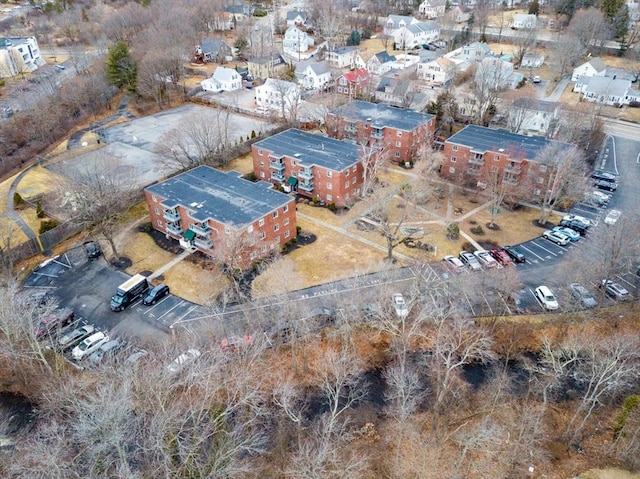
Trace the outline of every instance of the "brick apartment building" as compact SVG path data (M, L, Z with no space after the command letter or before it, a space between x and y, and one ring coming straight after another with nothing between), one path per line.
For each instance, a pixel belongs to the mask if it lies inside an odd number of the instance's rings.
M548 176L552 171L552 166L544 162L544 158L539 158L539 153L548 146L553 144L570 149L574 145L552 141L543 137L522 135L503 130L496 130L476 125L468 125L464 129L447 139L444 144L444 161L441 168L441 176L457 183L472 186L480 186L492 175L498 175L502 182L514 187L522 186L530 190L524 193L533 200L542 194L540 190L547 182Z
M235 266L245 268L256 260L269 254L296 236L295 202L292 197L272 189L270 184L265 182L252 182L241 178L241 174L235 171L223 172L207 166L200 166L144 189L153 228L179 241L182 247L189 248L194 247L206 254L224 261L227 254L233 254Z
M358 198L365 178L363 159L370 150L356 144L302 131L297 129L290 129L253 144L252 150L254 173L258 178L283 187L287 191L334 204L341 207Z
M326 118L327 131L329 136L340 139L347 139L374 148L383 149L390 155L390 159L397 162L409 162L415 158L420 148L431 144L435 129L436 117L430 114L421 113L413 110L393 107L386 104L379 104L356 100L330 111Z

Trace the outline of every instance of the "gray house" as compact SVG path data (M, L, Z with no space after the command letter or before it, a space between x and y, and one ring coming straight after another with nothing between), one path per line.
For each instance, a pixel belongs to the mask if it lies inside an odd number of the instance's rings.
M223 63L232 57L232 49L223 39L217 38L212 38L208 37L203 40L200 47L205 60L209 62Z

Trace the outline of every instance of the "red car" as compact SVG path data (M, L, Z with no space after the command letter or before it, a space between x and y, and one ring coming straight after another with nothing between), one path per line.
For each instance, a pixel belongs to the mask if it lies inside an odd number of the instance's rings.
M507 252L501 249L494 248L490 250L490 254L500 265L505 266L512 264L512 260L510 256L509 256Z
M252 344L253 340L252 336L248 335L241 336L243 337L232 336L221 340L220 345L223 352L235 352L238 348Z
M40 340L54 332L54 331L70 324L75 316L74 311L68 308L64 308L55 311L41 320L36 331L36 339Z

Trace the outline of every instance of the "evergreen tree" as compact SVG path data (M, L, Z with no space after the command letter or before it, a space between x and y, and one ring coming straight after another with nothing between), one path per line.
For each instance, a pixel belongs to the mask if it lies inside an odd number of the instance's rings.
M113 85L119 88L125 88L131 92L136 92L137 74L137 64L130 55L128 43L120 41L110 47L106 63L107 69L107 77L109 82Z
M353 46L361 44L360 43L362 38L360 32L356 30L352 30L350 35L347 40L347 45Z
M529 3L528 12L529 14L533 14L537 16L538 16L540 11L540 7L539 0L533 0Z

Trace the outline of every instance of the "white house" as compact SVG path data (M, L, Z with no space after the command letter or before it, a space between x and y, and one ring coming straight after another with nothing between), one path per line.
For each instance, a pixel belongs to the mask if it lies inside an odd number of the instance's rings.
M495 57L486 57L478 66L474 80L475 82L489 87L493 89L515 89L519 83L524 79L523 75L514 71L513 64Z
M537 68L542 66L544 62L544 56L540 54L526 53L523 57L520 66L524 67L533 68Z
M390 55L387 51L383 51L373 55L367 62L366 65L367 70L373 75L381 75L391 70L392 66L395 62L397 58L393 55Z
M444 15L446 7L446 0L425 0L420 4L418 8L420 15L428 19L436 19Z
M416 47L419 47L423 44L438 40L440 33L439 28L435 22L419 22L401 28L395 31L393 35L396 50L412 49Z
M605 76L607 71L607 65L598 57L592 58L587 62L577 67L573 71L571 81L576 82L582 77Z
M515 14L511 26L512 29L532 29L536 27L537 23L537 19L536 15L532 14Z
M411 24L418 23L418 22L415 18L411 16L393 15L389 15L385 21L383 29L383 34L387 36L393 36L396 31Z
M255 100L257 107L280 112L283 112L287 115L300 103L301 93L299 86L295 83L282 80L269 78L261 85L255 88Z
M331 80L331 71L327 62L318 62L312 59L303 61L297 64L295 71L295 76L299 84L308 90L321 89L327 86Z
M38 43L35 37L14 37L10 38L4 37L0 39L0 78L12 77L19 74L32 72L46 63L41 57Z
M306 52L309 48L314 45L314 41L312 37L295 26L290 26L286 31L283 40L283 47L285 51L296 53Z
M420 60L420 56L412 55L399 54L395 56L396 60L389 65L391 70L403 70L408 69L414 67L418 64Z
M326 53L326 59L332 67L339 68L362 68L366 65L360 56L358 48L354 46L345 46Z
M218 66L211 77L202 81L201 84L203 90L211 92L232 91L238 90L242 88L242 79L240 74L234 69Z
M444 16L448 23L455 23L459 24L468 22L470 17L471 13L470 9L466 6L458 5L453 5L449 10L445 12Z
M521 97L515 100L512 106L507 113L507 126L510 131L520 134L529 135L548 136L552 136L554 132L552 131L557 125L559 107L558 103L531 98Z
M475 42L463 46L445 55L448 58L454 60L458 60L474 62L480 62L486 57L492 55L492 52L488 44L483 42Z
M637 96L629 93L632 84L630 80L598 76L594 76L587 79L581 86L579 93L582 93L585 100L603 104L620 106L624 104L628 104L630 96Z
M455 62L448 58L444 57L440 57L428 63L419 63L417 70L418 78L425 80L428 84L441 86L449 84L454 79L457 70Z
M293 10L287 12L286 18L287 26L306 26L307 20L307 14L305 11L297 10Z

